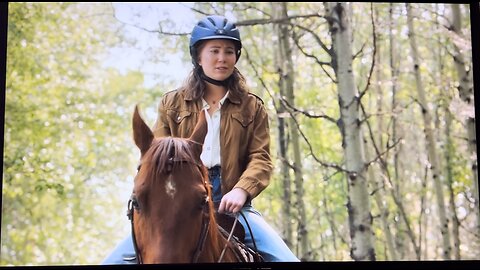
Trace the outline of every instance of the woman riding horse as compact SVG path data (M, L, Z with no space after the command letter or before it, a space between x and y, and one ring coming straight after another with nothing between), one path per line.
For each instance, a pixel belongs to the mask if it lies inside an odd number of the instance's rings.
M235 66L241 54L242 44L238 28L225 17L214 15L201 19L193 29L190 41L190 52L194 68L183 86L178 89L168 92L163 96L158 108L158 116L153 129L155 137L172 137L189 138L201 114L205 115L208 127L201 154L201 160L208 169L208 177L212 187L213 201L219 212L233 214L242 213L246 220L239 218L239 222L246 228L249 224L252 233L245 229L245 243L253 248L255 244L265 261L299 261L272 227L267 224L260 213L252 206L252 200L256 197L268 186L273 167L270 154L270 142L268 114L261 99L249 91L244 77ZM107 264L124 263L123 257L135 253L131 237L127 237L103 263Z

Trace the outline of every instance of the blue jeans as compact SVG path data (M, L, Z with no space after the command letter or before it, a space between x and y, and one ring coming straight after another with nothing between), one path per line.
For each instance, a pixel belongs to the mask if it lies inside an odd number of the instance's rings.
M259 253L261 254L266 262L299 262L299 260L291 251L280 236L263 218L261 214L250 204L246 204L241 211L248 221ZM117 246L114 250L101 264L123 264L134 263L131 261L127 261L122 258L127 257L131 257L135 256L135 252L131 235L129 235L121 242ZM220 185L221 181L220 169L218 167L209 170L209 177L212 187L212 196L214 202L219 202L222 197ZM251 235L247 225L243 217L239 215L238 219L245 229L245 244L254 250L254 247Z

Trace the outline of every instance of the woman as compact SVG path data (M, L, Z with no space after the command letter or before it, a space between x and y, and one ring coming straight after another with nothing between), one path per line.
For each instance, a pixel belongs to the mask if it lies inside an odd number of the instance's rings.
M252 207L251 201L265 189L268 184L273 168L270 155L269 143L270 142L268 116L261 99L248 92L245 79L235 66L240 56L242 45L239 32L235 25L222 16L208 16L199 22L193 29L190 42L190 52L194 67L184 86L176 90L166 93L161 100L158 111L158 117L153 129L155 136L159 137L170 136L186 138L190 136L195 126L199 113L205 113L208 126L208 132L205 138L201 158L208 171L213 193L213 200L220 213L234 213L242 212L250 225L258 251L266 261L299 261L280 237L265 221L259 212ZM121 257L135 254L130 236L103 262L107 264L121 263ZM253 242L249 230L245 230L245 243L253 249ZM238 220L247 228L245 221L241 216Z

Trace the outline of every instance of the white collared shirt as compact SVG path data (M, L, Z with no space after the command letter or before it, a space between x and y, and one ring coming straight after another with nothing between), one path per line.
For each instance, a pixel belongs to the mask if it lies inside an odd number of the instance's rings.
M202 98L203 110L206 116L207 124L207 132L203 146L202 152L200 157L202 161L207 168L211 168L217 165L221 165L220 140L220 127L221 111L221 107L228 95L228 91L223 98L218 102L218 107L211 116L208 112L208 109L210 109L210 105Z

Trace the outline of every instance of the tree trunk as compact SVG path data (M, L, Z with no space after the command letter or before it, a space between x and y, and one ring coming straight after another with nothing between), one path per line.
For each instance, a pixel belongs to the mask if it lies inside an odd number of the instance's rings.
M290 248L293 248L292 218L292 213L291 209L292 203L291 192L292 194L291 186L290 169L288 155L287 157L288 142L286 134L286 128L287 130L285 119L286 111L284 106L280 102L277 116L278 118L278 130L279 134L278 138L279 142L279 154L281 161L281 172L283 192L282 217L283 231L282 235L285 242ZM276 61L277 70L279 74L279 79L278 84L281 97L286 96L286 83L284 75L286 68L282 59L287 60L285 52L280 45L278 49L274 51L278 52L274 58ZM280 18L283 17L282 9L278 7L278 5L272 3L272 9L276 18ZM280 24L274 24L273 26L280 39L284 33L284 27Z
M460 252L460 248L459 227L460 223L456 213L455 198L453 187L453 175L452 154L454 151L452 143L452 139L450 131L451 129L452 116L448 108L445 108L445 125L446 143L445 154L446 166L447 184L449 195L449 204L451 209L452 227L452 232L454 248L454 260L461 260Z
M426 233L428 228L427 224L428 218L429 215L426 215L427 199L427 185L428 167L425 171L425 177L423 178L421 191L420 192L420 213L418 221L419 233L418 232L419 241L418 239L419 260L423 258L422 257L421 255L423 239L425 239L425 242L423 250L424 250L423 260L429 259L427 257L428 251L428 247L426 237Z
M402 128L397 120L399 113L398 109L400 105L397 100L397 87L398 81L397 81L399 69L397 68L398 64L398 60L396 46L395 35L393 32L395 20L393 20L394 8L394 3L390 3L389 8L389 38L390 70L392 85L391 89L392 93L392 110L393 114L392 123L392 144L402 137ZM393 181L393 190L392 195L395 199L395 202L400 205L403 205L402 198L402 193L400 183L400 179L403 179L403 171L401 168L401 160L400 156L403 148L400 142L395 148L393 155L394 172ZM399 259L403 259L405 255L405 235L404 237L405 225L403 222L404 218L398 218L396 221L396 232L395 236L396 249ZM398 210L395 214L397 216L403 216Z
M440 166L445 168L446 181L449 198L450 215L452 222L453 252L455 260L461 260L460 249L460 238L459 231L460 223L457 214L455 199L455 193L453 187L454 180L453 169L453 156L455 152L452 135L451 134L452 119L453 117L449 109L449 104L451 103L452 99L447 88L442 80L442 74L445 74L444 65L444 54L443 39L440 39L438 48L436 70L435 74L437 78L436 81L440 82L442 101L440 109L445 112L444 118L445 122L445 139L444 156L445 166ZM441 26L437 15L436 17L437 24L436 25L437 31ZM440 122L440 117L437 116L436 124ZM438 13L438 4L436 4L436 13ZM437 130L441 129L440 125L438 125Z
M375 252L372 239L372 217L370 211L370 205L366 173L362 134L359 116L359 109L358 90L355 83L352 67L352 53L351 28L347 11L348 6L343 3L333 2L324 3L329 24L329 28L332 39L333 57L332 61L338 83L338 90L339 104L341 117L338 124L342 135L342 145L344 152L348 183L348 200L347 204L351 242L350 256L355 260L375 260Z
M334 257L332 258L337 259L338 257L337 243L336 236L336 230L337 226L335 223L335 219L332 212L330 211L327 198L327 195L324 188L323 190L323 203L325 210L326 217L328 221L332 235L333 249L334 253Z
M467 127L468 145L470 153L473 187L473 191L472 191L475 201L475 206L474 210L476 215L476 234L480 236L480 226L479 191L478 181L476 140L475 121L475 116L473 115L467 118L466 125ZM460 49L454 41L454 46L455 50L454 55L454 61L457 72L459 83L458 89L460 98L470 107L474 106L473 84L471 64L469 64L470 69L466 70L466 60ZM453 23L451 26L452 30L458 35L463 36L462 31L460 7L458 4L452 4Z
M295 120L290 118L289 125L294 161L294 171L295 195L295 203L298 214L298 221L297 238L300 249L298 253L299 256L302 261L306 261L310 260L311 254L309 247L306 213L304 200L303 173L300 147L298 130L296 129ZM294 81L294 77L291 46L290 44L288 26L279 23L278 30L279 44L278 42L280 57L278 66L280 75L280 86L284 93L286 93L286 99L291 106L295 106L293 89ZM281 17L287 17L287 3L283 1L280 5L274 4L272 6L275 11L275 15Z
M393 237L388 222L388 208L385 204L384 180L378 172L378 169L373 166L368 170L370 182L374 184L374 198L380 212L380 216L383 230L386 238L386 248L390 255L390 259L394 261L399 260L395 249ZM382 115L383 113L383 90L381 81L384 77L382 73L381 54L381 49L379 41L376 45L376 49L377 53L375 55L376 59L375 76L377 83L376 83L377 105L376 103L377 111L378 126L377 131L378 136L376 144L379 148L380 152L383 152L382 148L383 146L383 140L384 124ZM372 160L373 156L369 150L368 143L365 146L366 160ZM377 37L380 41L380 34L374 33ZM378 19L378 16L374 17Z
M388 222L388 210L384 202L385 195L384 194L384 186L381 180L381 176L375 173L375 169L372 165L368 171L370 181L374 184L373 189L374 194L373 195L378 208L380 213L381 224L383 232L386 238L386 250L389 252L391 260L395 261L399 259L398 258L395 249L393 237L390 230ZM365 148L366 157L369 161L373 158L370 152L368 145L366 143Z
M432 119L430 111L428 107L422 80L419 68L419 60L417 47L413 24L413 19L411 6L408 2L406 5L407 9L407 22L409 31L408 35L410 41L412 56L414 64L414 70L417 92L418 90L418 100L420 104L425 127L424 131L427 145L428 154L428 158L431 166L432 176L434 183L436 194L438 211L440 226L440 230L443 240L443 248L442 257L446 260L450 259L450 254L451 250L450 243L450 239L448 227L448 220L446 216L446 212L443 189L441 181L441 176L438 159L436 148L436 142L432 127Z

